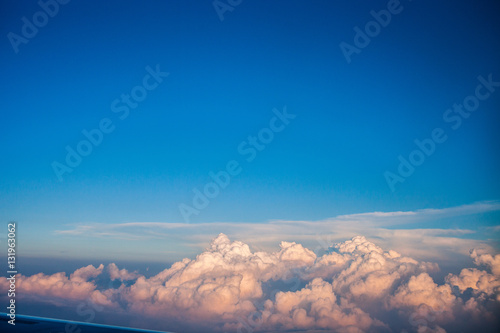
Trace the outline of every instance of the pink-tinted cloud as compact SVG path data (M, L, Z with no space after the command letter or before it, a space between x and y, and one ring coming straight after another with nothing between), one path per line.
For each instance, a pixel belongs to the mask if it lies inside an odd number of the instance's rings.
M133 316L144 316L157 323L156 328L169 329L168 323L174 321L193 330L247 332L301 330L326 330L338 332L383 332L394 328L422 332L442 332L455 329L460 324L486 328L500 324L493 313L500 306L499 256L475 250L470 253L474 263L486 269L464 268L459 275L449 274L443 282L435 281L431 275L440 269L436 264L416 260L392 250L385 250L361 236L336 244L329 253L319 256L300 244L282 241L277 252L252 252L248 245L239 241L232 241L223 233L212 241L210 247L193 259L183 259L151 278L109 264L108 268L89 266L78 269L68 278L64 272L50 275L17 276L20 298L68 301L90 300L108 310ZM116 287L98 285L99 276L106 274L110 280L129 281ZM0 278L0 290L8 289L7 281Z
M484 265L489 266L493 274L497 276L500 276L500 254L498 254L494 256L488 253L477 253L480 251L476 250L472 250L471 253L471 257L473 258L476 265Z
M16 288L22 295L31 296L45 296L48 301L55 300L82 300L101 296L100 292L96 290L96 286L93 282L89 282L88 279L97 276L102 273L104 267L102 264L97 268L91 265L78 269L68 278L65 273L56 273L51 275L47 275L40 273L27 277L20 274L16 275ZM0 289L8 289L8 282L4 277L0 281Z
M115 263L112 263L108 265L108 271L111 279L113 280L128 281L137 279L140 275L135 272L129 272L125 269L119 269Z

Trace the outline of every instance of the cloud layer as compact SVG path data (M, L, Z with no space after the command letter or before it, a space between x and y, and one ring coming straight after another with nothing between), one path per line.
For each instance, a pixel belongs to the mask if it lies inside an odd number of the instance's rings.
M223 233L211 241L209 248L195 258L180 261L156 275L148 278L135 272L120 269L114 264L96 267L90 265L77 270L68 278L65 273L46 275L40 273L29 277L18 275L17 280L20 298L39 302L42 298L55 304L69 304L84 301L94 302L97 308L134 317L147 317L149 328L170 330L244 332L277 331L386 332L396 331L421 332L446 332L469 327L494 332L499 328L500 288L500 255L493 255L480 250L472 250L470 255L477 267L465 268L457 275L449 273L443 281L435 281L431 276L440 269L437 264L415 260L391 250L385 250L361 236L333 245L327 253L320 256L300 244L293 242L281 242L279 250L274 252L252 252L248 245L239 241L232 241ZM0 290L8 289L7 281L3 277L0 281Z
M378 245L386 248L395 250L419 260L431 260L439 262L450 259L449 254L461 253L460 260L467 258L469 249L481 246L497 247L494 241L500 234L500 228L488 227L496 222L490 217L500 211L500 201L484 201L466 205L436 209L423 209L411 211L377 212L343 215L316 221L275 220L264 222L219 222L199 223L145 222L110 223L89 223L67 226L68 229L55 231L55 237L65 241L70 241L76 237L97 249L103 249L99 254L108 253L104 250L110 247L120 247L125 240L129 246L120 252L122 259L136 259L141 260L144 253L143 242L147 241L149 245L146 254L154 261L163 261L166 254L173 260L182 260L185 256L194 257L208 245L207 235L215 235L221 232L232 238L240 240L252 245L253 249L272 252L282 240L294 241L315 250L319 242L323 248L360 234L372 239L377 239ZM81 256L84 250L74 254L75 257ZM60 250L69 250L67 245ZM453 229L448 227L453 224Z

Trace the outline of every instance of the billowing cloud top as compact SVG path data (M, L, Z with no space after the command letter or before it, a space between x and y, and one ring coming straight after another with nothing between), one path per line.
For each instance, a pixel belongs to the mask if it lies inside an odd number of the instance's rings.
M494 332L499 328L498 314L500 299L500 256L473 250L471 256L478 268L464 268L458 275L448 274L441 285L430 276L440 269L436 264L418 261L401 255L393 250L386 251L362 236L334 245L329 252L321 256L295 242L281 242L279 252L252 252L248 245L239 241L232 241L223 233L211 241L209 248L194 259L185 259L175 263L169 268L150 278L119 268L114 264L96 267L90 265L77 270L68 278L65 273L46 275L41 273L31 276L17 275L17 286L21 297L27 301L47 301L66 305L80 301L91 301L100 309L123 314L150 318L148 327L166 330L244 332L277 331L388 332L392 331L445 332L469 327ZM119 285L99 285L103 275ZM8 281L4 277L0 281L0 289L8 290Z

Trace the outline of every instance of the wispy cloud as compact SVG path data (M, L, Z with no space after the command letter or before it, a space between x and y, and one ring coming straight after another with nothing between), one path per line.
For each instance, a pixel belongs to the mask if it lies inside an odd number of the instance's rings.
M221 232L253 244L256 249L272 250L280 240L296 240L313 247L328 241L332 242L351 237L357 234L363 234L369 237L380 239L385 246L396 247L400 251L420 257L426 255L437 259L444 254L436 249L457 250L469 247L485 246L479 240L463 239L478 231L458 228L446 229L440 222L434 229L429 222L441 219L474 215L500 210L500 201L486 201L465 205L439 209L422 209L413 211L373 212L345 215L318 221L306 221L274 220L263 223L220 222L191 224L183 223L153 222L103 223L84 223L73 226L69 229L54 231L61 236L72 236L122 239L132 241L163 239L174 239L188 246L200 249L205 248L210 238ZM422 248L423 242L434 247ZM463 255L467 254L464 250L460 250ZM425 225L425 227L414 227L417 225Z

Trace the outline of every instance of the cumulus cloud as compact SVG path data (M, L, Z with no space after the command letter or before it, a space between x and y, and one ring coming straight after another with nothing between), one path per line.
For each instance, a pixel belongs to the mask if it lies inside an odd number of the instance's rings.
M476 250L471 251L471 257L478 268L463 268L459 275L448 274L443 281L437 281L431 276L440 269L436 264L416 260L390 249L386 250L361 235L331 246L327 253L320 255L298 243L282 241L277 252L252 251L249 245L239 241L232 241L222 233L213 240L208 248L193 259L182 259L153 277L148 277L110 264L105 271L103 265L96 267L90 265L77 270L68 278L64 272L51 275L37 274L29 277L18 275L18 287L21 298L67 301L89 300L115 313L148 317L149 328L170 329L173 321L181 331L216 331L239 332L282 331L385 332L392 330L422 332L445 332L460 327L473 327L493 332L500 326L495 312L499 309L499 256ZM102 275L113 281L121 281L119 286L100 285ZM7 279L0 279L0 289L8 289Z
M315 278L303 288L295 292L280 292L276 294L275 301L267 300L263 311L262 322L266 329L281 330L279 329L291 330L304 329L302 330L315 329L342 329L346 330L351 329L364 330L368 329L374 325L381 325L381 323L372 319L369 315L354 304L343 298L338 299L333 289L332 284L325 281L320 278Z
M27 277L20 274L16 275L16 287L23 295L40 296L47 296L46 300L56 302L62 300L71 300L100 299L107 303L102 297L100 291L96 290L96 285L92 282L88 280L101 274L104 267L102 264L97 268L91 265L78 269L68 277L63 272L47 275L40 273ZM7 289L8 282L5 278L0 280L0 289Z
M390 299L390 306L397 309L406 307L413 308L417 308L421 306L427 306L433 311L443 313L450 312L457 298L452 293L451 287L447 284L441 285L436 284L432 278L426 273L422 273L416 276L412 276L408 282L400 286L394 295Z
M89 265L76 270L75 272L70 275L70 280L74 282L78 282L83 283L89 280L89 278L93 278L101 274L104 267L102 264L97 268L96 269L93 265Z
M473 268L474 269L462 269L461 273L458 276L451 274L447 277L447 281L451 286L455 286L462 292L463 292L470 288L475 294L481 293L485 293L486 295L490 295L497 294L498 296L500 285L500 281L499 277L477 269Z
M112 263L108 265L108 269L110 277L113 281L117 279L121 281L128 281L137 279L140 275L135 272L129 272L125 269L119 269L115 263Z
M493 274L497 276L500 276L500 254L498 254L494 256L488 253L481 253L483 254L478 253L478 250L473 249L471 252L471 256L474 260L474 262L478 265L485 265L490 267Z

